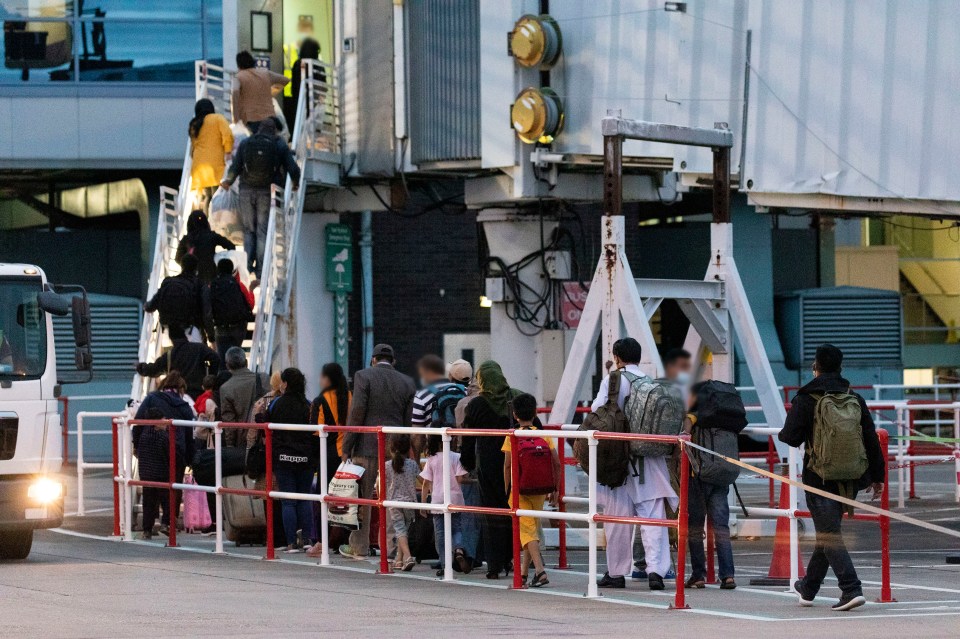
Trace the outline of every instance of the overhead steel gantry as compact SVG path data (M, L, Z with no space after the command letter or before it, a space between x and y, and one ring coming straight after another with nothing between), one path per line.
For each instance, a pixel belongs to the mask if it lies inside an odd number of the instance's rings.
M604 356L609 358L614 340L626 335L636 338L643 348L642 368L653 377L662 376L663 369L649 321L663 299L675 299L691 323L685 346L695 357L698 367L707 351L712 355L712 378L734 382L733 340L736 335L758 394L768 426L780 428L785 420L785 409L733 256L733 237L730 213L730 151L733 144L733 133L720 123L709 129L677 126L606 116L600 125L604 141L604 209L601 257L597 266L550 417L552 423L568 422L573 415L579 389L591 369L597 339L601 337ZM622 146L625 139L711 148L713 155L713 218L711 226L711 258L703 281L660 279L634 279L625 253L622 202ZM787 455L785 447L780 448L781 459Z

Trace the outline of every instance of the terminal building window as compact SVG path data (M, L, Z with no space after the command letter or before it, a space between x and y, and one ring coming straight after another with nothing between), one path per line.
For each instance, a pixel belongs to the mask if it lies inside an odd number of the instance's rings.
M4 23L0 46L4 54L4 63L0 73L0 84L89 83L193 83L195 59L205 59L218 63L222 61L222 0L166 0L162 1L124 0L0 0L0 19Z

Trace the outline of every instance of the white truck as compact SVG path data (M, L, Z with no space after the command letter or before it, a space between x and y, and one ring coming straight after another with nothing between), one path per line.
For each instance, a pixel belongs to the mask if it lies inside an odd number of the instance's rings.
M63 520L64 486L58 476L63 461L57 400L61 387L56 364L52 315L72 315L75 341L75 360L77 370L90 372L92 365L90 346L90 310L85 291L79 287L54 287L48 284L43 270L33 265L0 263L0 559L24 559L31 550L34 530L60 526ZM58 292L70 290L71 296Z

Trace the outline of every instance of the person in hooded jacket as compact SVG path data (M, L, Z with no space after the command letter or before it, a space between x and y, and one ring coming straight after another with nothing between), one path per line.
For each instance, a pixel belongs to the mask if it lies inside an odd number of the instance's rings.
M859 490L870 487L875 498L883 494L886 462L881 449L872 416L862 396L853 392L849 381L841 376L843 352L832 344L823 344L816 349L813 367L814 379L799 389L793 399L783 427L778 436L781 441L792 447L807 446L803 461L802 481L804 485L854 500ZM809 451L817 421L815 415L819 398L828 393L850 393L856 397L860 406L860 428L868 465L867 470L859 481L847 482L825 481L811 468ZM801 607L811 607L829 568L835 573L842 598L831 607L837 611L847 611L865 604L861 582L843 540L841 526L845 506L838 501L807 491L806 498L816 534L816 546L810 558L805 577L794 583Z
M191 254L197 258L197 273L201 282L208 284L216 277L217 271L214 257L217 247L227 250L232 250L237 247L229 240L211 229L207 215L201 210L195 210L188 216L187 227L187 233L180 239L175 259L180 264L184 255Z
M486 361L479 366L476 375L479 394L470 401L465 410L463 427L470 429L508 429L514 427L510 405L514 398L524 393L510 387L499 364L493 361ZM494 508L509 508L503 477L504 457L502 450L504 438L485 436L480 437L464 436L461 449L461 464L469 471L476 469L482 506ZM481 523L484 556L487 562L487 579L498 579L501 571L510 572L512 555L512 535L510 519L502 516L483 515Z
M141 479L147 481L169 482L169 430L162 426L137 425L132 428L132 439ZM138 408L135 419L142 420L174 419L191 421L195 418L191 406L183 398L186 385L178 371L172 369L162 381L158 390L148 394ZM143 487L142 539L151 539L159 508L163 508L160 532L169 535L169 526L176 523L176 517L170 519L168 490L163 488ZM176 456L174 482L181 482L187 461L194 458L194 440L192 428L173 428L175 438ZM175 491L176 506L173 513L178 512L182 496L180 491Z
M284 98L284 115L288 124L292 129L296 117L297 105L302 83L303 71L302 62L309 59L320 60L320 45L317 40L307 37L301 42L298 53L298 58L291 67L291 96ZM326 83L326 74L323 66L317 66L315 70L315 79L322 83Z
M279 492L309 494L311 490L314 473L319 461L319 439L315 433L303 431L289 431L277 430L272 432L273 467ZM305 377L299 369L287 368L281 374L281 394L268 407L266 420L271 423L290 424L310 424L310 404L305 395ZM286 552L301 552L306 541L314 542L313 521L311 503L303 500L281 500L283 526L287 544Z
M188 131L190 140L191 166L191 188L198 194L197 201L205 213L209 214L211 199L225 172L226 159L232 152L234 140L233 134L225 117L216 113L213 102L205 97L195 103L195 117L189 122Z

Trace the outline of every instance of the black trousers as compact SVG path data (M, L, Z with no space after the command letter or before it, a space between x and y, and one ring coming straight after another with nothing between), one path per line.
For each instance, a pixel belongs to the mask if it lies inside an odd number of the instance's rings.
M843 505L831 499L807 492L806 497L816 533L816 545L808 564L805 578L801 580L803 589L807 594L814 595L818 592L826 575L828 567L832 569L838 580L838 584L844 596L859 596L863 594L861 584L843 540L841 529Z
M236 325L227 327L216 327L215 336L216 350L222 362L225 362L225 355L227 350L234 346L240 347L246 334L246 326L242 325Z
M512 559L512 524L510 516L488 515L481 515L481 535L488 572L498 572L509 566ZM485 468L481 468L478 474L478 481L482 506L494 508L509 508L503 484L501 465L500 469L501 475L497 477L495 469L490 468L490 472L484 473Z

